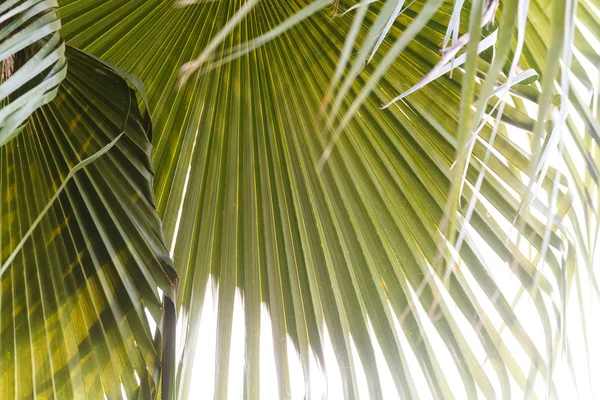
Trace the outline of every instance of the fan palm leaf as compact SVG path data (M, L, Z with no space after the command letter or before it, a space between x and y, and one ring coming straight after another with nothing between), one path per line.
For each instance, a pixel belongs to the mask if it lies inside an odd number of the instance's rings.
M289 363L298 352L307 391L314 369L331 370L324 348L332 344L345 398L358 398L360 370L364 369L370 399L382 398L382 374L389 372L401 398L510 398L516 389L527 396L556 396L552 373L561 349L572 282L580 285L583 270L595 285L593 269L598 221L598 173L597 78L587 66L597 64L598 54L591 43L598 34L597 7L590 2L565 0L445 2L441 1L261 1L83 0L60 0L61 34L68 42L140 78L147 90L147 101L139 105L153 117L156 207L179 280L175 303L181 325L175 395L188 399L198 347L198 332L206 289L214 287L217 308L214 398L227 398L236 295L242 295L245 333L244 396L253 399L261 396L261 331L267 322L260 308L266 305L271 321L279 397L292 396ZM163 248L157 245L149 252L162 261L150 274L167 275L157 286L164 290L175 281ZM513 288L535 306L535 318L524 318L515 308ZM163 362L163 398L171 397L171 352ZM123 236L133 254L147 241ZM127 294L147 300L137 282ZM154 319L160 319L161 302L154 297ZM152 343L155 360L160 360L160 344ZM121 381L131 365L115 372ZM106 197L116 188L108 187L97 191ZM450 381L449 367L462 382ZM139 318L141 303L131 300ZM570 89L570 78L582 85ZM145 262L138 258L136 266L144 270ZM148 325L138 332L149 336Z
M176 276L166 249L160 222L155 212L152 188L151 147L147 122L139 112L135 95L122 78L102 63L73 49L68 49L69 71L54 101L34 112L20 134L0 149L1 236L0 355L0 398L96 398L104 393L111 398L119 398L123 392L130 398L149 398L158 392L162 363L174 362L172 346L168 345L174 337L174 329L163 328L163 320L174 317L173 299ZM161 324L153 338L146 313ZM168 390L169 377L164 377L162 390ZM162 302L157 288L162 289L166 300ZM168 357L163 359L163 347Z
M2 71L0 71L0 101L2 105L0 112L0 145L5 143L20 132L23 124L34 110L54 99L59 84L65 76L66 68L64 52L64 44L59 34L60 22L56 9L58 5L55 0L6 0L0 6L0 58L2 62Z

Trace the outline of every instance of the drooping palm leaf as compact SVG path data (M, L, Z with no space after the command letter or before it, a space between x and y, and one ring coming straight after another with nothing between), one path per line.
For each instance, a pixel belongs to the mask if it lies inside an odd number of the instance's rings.
M378 107L414 85L440 61L439 49L455 10L450 3L415 1L395 19L398 2L384 2L355 10L364 16L356 26L356 42L346 42L354 22L352 13L334 17L328 2L288 1L232 1L202 2L178 8L172 0L61 0L62 34L72 43L140 77L148 88L149 105L155 124L156 201L182 282L178 296L184 322L185 345L181 365L179 394L185 397L188 392L204 292L210 275L218 281L218 320L215 396L226 396L235 290L242 289L245 309L246 347L245 389L249 398L258 398L260 303L267 303L271 314L280 396L290 395L287 342L291 337L308 377L310 351L322 364L325 329L331 337L340 368L346 397L355 398L357 375L353 345L365 370L372 399L382 396L373 340L378 340L400 395L417 398L424 388L417 388L405 355L413 350L434 398L455 396L454 382L448 382L432 337L441 336L469 396L509 396L514 385L527 393L538 378L551 388L549 374L555 354L561 284L564 270L561 258L566 240L544 216L554 214L536 195L526 207L528 215L515 227L525 238L517 243L509 228L528 189L521 176L530 172L530 153L516 145L504 125L500 125L490 155L485 144L495 133L485 125L470 154L462 154L470 167L464 175L453 171L459 141L456 136L460 116L482 86L477 80L461 108L461 71L440 78L384 112ZM463 227L464 205L454 217L465 242L460 251L460 267L450 271L448 288L441 283L448 273L439 268L439 246L448 198L455 176L465 180L461 206L476 192L479 199L467 229ZM518 319L496 278L498 271L514 274L535 305L546 340L534 343L527 332L536 321ZM522 129L523 136L537 127L516 95L513 105L505 105L502 120ZM340 138L321 173L315 169L328 140L325 127L341 125ZM564 180L551 167L540 185L547 193L557 187L561 202L564 198ZM201 54L205 62L178 91L180 68ZM478 63L468 60L467 77L496 69L488 51ZM515 94L536 101L541 97L536 85L523 85ZM471 4L467 3L455 31L466 32ZM548 54L547 47L532 39L525 53ZM370 64L364 67L384 28L390 28ZM519 343L513 344L500 335L502 322ZM339 95L337 103L328 88L337 71L342 71L332 94ZM318 2L319 8L294 21L292 17ZM337 67L340 53L349 59L348 69ZM530 19L539 19L543 5L538 1ZM523 352L531 364L517 363L515 353ZM475 189L480 170L488 168L480 187ZM214 47L213 58L206 60L206 46ZM415 40L400 39L410 28ZM334 113L322 107L334 99ZM463 122L465 133L471 125L470 115ZM402 332L395 330L395 320L401 320ZM343 10L357 3L342 2ZM440 308L428 317L434 303ZM326 122L327 115L339 117Z
M140 115L135 94L121 77L102 63L70 48L67 52L70 70L54 101L34 112L20 135L0 148L0 275L0 399L49 398L119 398L124 391L130 400L137 397L147 399L156 394L159 387L163 348L171 358L169 331L163 329L162 320L174 317L173 299L176 275L166 249L159 219L155 212L152 188L152 151L148 121ZM160 324L154 339L147 318L147 312ZM166 360L165 373L172 372L172 361ZM163 389L168 391L170 378L165 374ZM159 296L158 287L165 293L165 307Z
M0 103L3 107L0 111L0 145L4 144L20 132L23 124L36 109L52 100L56 94L58 86L67 73L64 52L64 43L59 34L60 22L56 10L58 5L56 0L5 0L0 6L0 58L1 62L0 81Z

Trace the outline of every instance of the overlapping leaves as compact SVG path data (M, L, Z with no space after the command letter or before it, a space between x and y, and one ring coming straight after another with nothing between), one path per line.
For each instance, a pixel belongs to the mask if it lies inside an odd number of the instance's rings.
M163 320L174 319L173 299L176 276L166 249L160 223L155 211L152 189L152 149L148 122L139 112L135 94L121 77L102 63L73 49L68 49L69 72L54 101L34 112L20 134L0 149L0 399L47 398L71 399L90 398L120 398L123 392L128 398L148 399L156 395L162 382L162 389L168 397L171 377L159 375L163 366L165 372L172 371L173 353L171 345L175 329L163 329ZM147 318L148 313L159 325L154 337ZM164 293L164 306L159 295L159 287Z
M357 361L363 365L372 399L382 396L373 340L380 345L399 394L408 398L422 395L405 355L414 351L432 397L445 398L455 396L432 342L434 336L442 338L470 398L500 394L506 398L514 385L528 393L538 377L551 389L550 369L555 356L559 305L565 242L547 218L550 208L536 197L527 203L527 216L515 227L522 239L515 241L509 226L529 191L521 176L530 173L530 153L515 144L502 123L497 130L485 124L469 153L457 150L466 137L457 138L460 116L472 105L460 103L472 99L483 83L474 77L467 96L461 95L461 79L465 74L482 77L493 68L501 83L508 72L497 68L489 51L477 62L471 49L464 70L441 78L383 112L379 106L414 85L441 60L438 51L452 20L455 34L465 33L471 4L460 15L450 3L414 1L399 8L400 2L363 3L351 13L334 17L329 2L284 1L251 2L237 1L204 2L177 8L171 0L62 0L63 34L72 43L140 77L148 89L149 107L155 122L156 201L182 282L178 296L186 341L181 360L179 395L187 397L202 303L209 276L217 280L218 318L215 396L221 398L227 393L234 296L237 287L243 292L246 334L245 395L258 398L261 303L267 303L272 321L280 396L290 396L287 341L293 340L308 380L310 352L322 365L325 330L332 339L347 399L357 396ZM528 322L517 318L508 298L496 282L495 273L501 270L514 275L534 302L546 340L535 344L528 334ZM461 191L452 216L464 242L457 256L460 268L439 269L439 243L457 168L461 179ZM502 120L521 129L523 136L538 129L519 97L535 101L541 96L536 86L521 85L513 104L504 104ZM328 124L339 127L339 138L320 174L315 169L329 138L323 134ZM550 167L539 181L541 189L565 195L564 180ZM179 88L180 67L201 55L200 68ZM504 324L519 343L509 345L500 325ZM525 52L549 53L532 42ZM516 350L524 353L530 365L516 362ZM459 153L469 168L452 167ZM464 206L475 192L478 200L469 212ZM322 109L333 101L334 114ZM344 9L358 5L354 2L341 2ZM340 54L349 67L339 67ZM498 103L490 97L490 109ZM472 25L481 28L476 16Z
M22 129L22 125L36 109L52 100L56 95L58 86L66 74L65 50L64 43L58 32L61 26L56 9L58 5L56 0L5 0L0 6L0 58L1 62L0 85L0 146L16 136Z

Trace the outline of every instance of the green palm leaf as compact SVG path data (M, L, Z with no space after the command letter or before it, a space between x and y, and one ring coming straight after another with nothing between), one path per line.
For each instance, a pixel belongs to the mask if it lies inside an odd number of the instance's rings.
M218 321L215 386L217 398L226 395L235 289L242 289L245 311L246 343L245 392L250 399L258 397L260 304L267 304L272 320L280 396L290 395L287 340L294 342L308 379L310 351L322 365L325 330L332 339L347 398L356 397L356 360L364 366L371 398L380 398L381 390L373 340L378 341L399 393L404 397L419 397L405 353L414 351L433 397L444 398L455 396L431 341L439 334L471 398L480 390L486 397L509 396L512 384L527 392L538 375L551 388L550 374L555 355L561 302L566 301L561 253L566 250L566 238L543 216L552 215L536 195L527 201L526 214L515 227L524 238L516 241L507 226L520 211L519 200L531 196L520 175L531 173L530 154L515 144L503 123L497 133L485 125L471 154L462 154L469 166L464 175L451 168L463 139L455 137L465 100L494 89L490 84L505 80L516 22L500 26L501 64L493 63L489 52L483 52L478 62L469 54L465 72L441 77L382 113L378 107L414 85L441 60L438 51L455 10L450 4L413 2L398 16L397 2L361 6L357 25L350 14L334 18L328 2L204 2L176 8L171 1L99 1L62 0L63 35L72 43L140 77L148 88L149 108L156 123L155 148L157 206L182 284L178 295L186 345L181 358L179 395L187 397L202 303L209 276L217 280ZM499 270L514 274L534 302L546 340L535 344L528 334L530 322L519 320L495 277ZM447 272L440 268L439 247L446 207L459 177L462 182L455 223L464 241L460 251L460 267ZM529 84L515 88L515 103L505 105L501 119L541 143L544 136L518 96L548 103L548 89ZM547 43L532 40L525 46L525 66L532 65L552 83L556 71L547 71L541 61L549 52ZM554 189L563 204L565 179L550 167L539 182L547 193ZM322 133L330 123L339 139L321 173L315 169L329 138ZM470 95L460 94L462 77L492 75L485 87L475 79ZM480 196L466 229L464 216L472 194ZM509 328L519 345L508 344L496 316ZM534 23L545 13L536 1L527 16ZM184 70L187 80L178 91L180 66L200 68L195 74ZM470 14L464 9L459 23L454 30L463 34ZM531 362L531 367L515 361L515 345ZM479 188L476 184L481 169L488 169ZM490 155L485 144L494 135L493 150ZM472 116L466 116L461 129L469 129ZM339 55L349 63L347 69L339 66ZM402 323L402 333L395 329L396 319ZM335 75L339 84L329 89ZM440 308L427 317L434 304ZM358 361L350 350L356 345ZM201 55L198 63L185 64ZM333 112L322 109L331 103Z
M0 57L2 69L0 73L0 135L0 146L19 133L23 124L36 109L52 100L56 94L58 86L67 73L64 52L64 44L59 35L60 22L56 10L58 5L56 0L6 0L0 6Z
M140 116L137 101L125 82L99 60L71 51L68 77L55 101L35 112L19 137L0 148L2 213L0 372L6 397L39 396L72 397L88 396L135 397L189 398L205 291L214 286L217 320L214 398L227 398L236 292L243 298L245 335L244 396L253 399L261 395L261 330L271 323L280 398L291 397L290 350L299 353L306 389L314 369L329 371L325 349L331 340L346 399L359 397L360 369L364 369L370 398L382 398L382 378L388 371L401 398L508 398L515 393L554 397L553 368L568 344L564 340L566 309L574 281L582 305L581 283L586 275L599 295L593 269L598 231L600 169L597 77L589 70L599 59L591 37L599 38L597 6L585 0L520 0L497 1L289 1L59 0L63 36L72 44L141 79L139 107L153 115L156 176L152 176L149 120ZM6 125L6 139L13 138L34 109L52 98L65 68L52 2L31 0L0 6L20 33L47 17L54 27L34 49L53 49L43 76L23 68L16 86L44 88L34 92L8 91L2 113L28 103ZM535 307L535 318L523 318L514 305L523 297ZM181 345L175 355L173 298L178 307ZM30 26L18 7L41 7ZM5 35L9 56L23 48L10 44L18 35ZM146 311L161 324L153 339ZM182 283L176 291L169 253ZM154 195L168 245L154 209ZM261 308L266 304L271 322L265 321Z
M130 398L151 398L159 388L161 366L165 364L165 374L173 370L172 332L162 322L174 317L173 299L176 276L166 250L159 220L155 212L152 188L152 151L148 121L141 116L134 93L120 76L100 62L75 50L68 49L69 72L54 101L34 112L20 135L0 148L0 212L2 220L0 242L0 398L101 398L104 392L110 399L120 397L122 392ZM160 323L154 338L146 313ZM168 393L171 378L164 374L162 389ZM165 304L160 300L158 287L164 292Z

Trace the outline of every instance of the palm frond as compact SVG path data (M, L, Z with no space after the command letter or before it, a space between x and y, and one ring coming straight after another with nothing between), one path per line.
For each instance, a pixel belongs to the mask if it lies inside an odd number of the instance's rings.
M0 6L0 58L1 62L0 85L0 146L14 137L22 130L23 124L36 109L52 100L56 95L58 86L65 76L66 68L64 43L58 32L61 25L56 10L58 5L56 0L6 0Z
M154 208L149 121L140 115L135 94L122 78L104 64L73 49L67 49L69 71L54 101L36 110L30 117L21 134L0 148L0 213L1 217L0 258L0 398L101 398L104 394L111 398L150 398L156 395L162 379L162 390L168 393L174 361L172 346L174 331L163 327L163 319L174 319L173 299L176 276L166 249L160 222ZM154 337L147 318L148 313L159 325ZM164 303L159 297L159 288L164 294Z
M564 323L564 310L579 255L572 237L591 233L565 229L561 222L573 207L572 182L582 196L597 164L597 144L583 136L573 139L588 161L589 176L567 175L549 161L546 149L556 148L560 137L547 121L560 122L551 103L559 95L561 111L572 101L594 139L598 124L583 100L554 86L564 67L585 81L585 70L575 58L570 69L564 50L571 40L592 60L598 55L585 39L571 34L574 16L592 26L598 18L588 18L573 1L504 1L498 13L498 38L493 51L477 51L482 32L487 36L497 27L480 25L488 2L476 1L453 4L441 1L387 2L340 2L341 12L326 1L204 2L177 8L171 0L61 0L62 34L72 43L140 77L148 89L149 110L155 121L156 204L181 282L177 297L184 328L178 393L187 398L202 304L209 279L217 281L217 325L215 398L227 395L235 288L241 289L245 310L245 392L250 399L259 397L260 303L267 305L271 315L280 397L290 396L288 340L298 350L307 382L312 352L322 367L325 336L331 337L347 398L357 398L357 364L363 365L371 398L381 398L380 366L374 348L380 346L399 395L410 399L429 395L435 398L510 396L513 389L542 396L554 392L552 372ZM447 39L469 33L464 64L382 111L379 107L416 84L441 61L440 48ZM534 304L538 320L517 315L512 303L512 295L499 276L514 276L521 296ZM437 340L462 379L462 385L449 382ZM542 81L513 84L519 68L536 70ZM589 222L597 221L597 194L586 207ZM180 68L190 62L185 84L180 87ZM417 353L418 368L412 368L405 355ZM414 384L418 374L424 375L428 388ZM543 331L543 341L531 338L536 327ZM514 138L515 133L526 138L522 147ZM551 32L543 25L563 27ZM558 57L564 64L550 65Z

